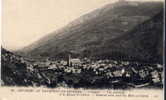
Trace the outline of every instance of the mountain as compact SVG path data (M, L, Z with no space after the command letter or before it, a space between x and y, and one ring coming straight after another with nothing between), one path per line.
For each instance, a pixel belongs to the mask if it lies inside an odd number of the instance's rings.
M141 60L153 62L157 62L162 63L163 47L163 11L162 11L150 19L144 22L137 26L129 32L113 40L106 41L109 43L109 44L102 47L102 48L106 48L111 47L116 49L112 50L114 49L110 49L107 51L105 52L112 52L117 55L120 54L119 56L123 58L127 57L131 57L131 59Z
M73 21L66 26L59 30L51 33L49 35L42 38L38 41L22 49L18 53L34 58L50 57L54 58L65 57L68 53L72 53L72 55L76 55L77 57L108 58L117 59L136 60L151 61L152 58L155 59L161 54L162 50L160 49L162 45L162 28L163 22L162 18L158 19L157 17L162 17L163 2L129 2L118 2L113 4L109 4L101 8L87 14Z

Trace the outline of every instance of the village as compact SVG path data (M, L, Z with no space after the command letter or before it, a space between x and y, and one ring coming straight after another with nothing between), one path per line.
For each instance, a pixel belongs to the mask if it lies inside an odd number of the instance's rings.
M37 73L38 73L38 77L43 77L47 80L47 84L52 84L56 76L57 80L55 81L59 81L57 76L61 75L60 79L62 78L63 83L78 87L79 87L81 83L79 82L83 81L82 85L84 85L84 82L90 85L90 86L94 85L95 87L95 84L101 86L105 84L105 86L109 85L113 85L113 88L117 88L119 87L114 87L114 85L121 83L121 87L123 85L129 85L132 87L143 87L152 85L156 85L161 88L163 81L163 74L162 69L163 71L163 66L159 64L153 64L134 62L109 60L109 59L93 61L87 58L81 59L76 58L72 58L67 61L63 60L55 61L51 61L47 60L44 62L37 62L29 68ZM49 72L53 73L52 74L47 75L48 71Z
M164 80L163 67L161 64L154 64L135 62L126 61L118 60L120 61L108 59L94 60L87 58L79 59L81 58L72 58L70 57L66 60L63 59L59 60L51 60L47 59L44 61L35 61L19 56L18 56L8 53L2 55L2 61L3 59L2 67L3 65L2 72L6 76L2 76L3 82L4 80L4 86L6 82L7 85L26 86L24 85L31 86L41 86L53 88L56 87L61 87L84 88L115 88L113 89L120 88L146 88L151 87L162 88ZM8 73L4 71L9 71Z

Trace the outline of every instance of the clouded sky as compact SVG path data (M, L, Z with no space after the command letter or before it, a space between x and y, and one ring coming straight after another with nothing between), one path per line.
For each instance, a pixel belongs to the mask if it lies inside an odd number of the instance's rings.
M105 5L106 4L111 3L116 1L118 0L3 0L2 7L3 5L2 14L3 14L2 19L3 24L2 25L2 46L8 49L18 49L30 44L31 43L46 35L51 32L56 30L62 27L70 22L76 18L82 15L95 9ZM149 1L147 0L141 0L144 1ZM154 0L156 1L158 1L159 0ZM154 1L153 0L149 0L152 1ZM134 0L129 0L132 1Z

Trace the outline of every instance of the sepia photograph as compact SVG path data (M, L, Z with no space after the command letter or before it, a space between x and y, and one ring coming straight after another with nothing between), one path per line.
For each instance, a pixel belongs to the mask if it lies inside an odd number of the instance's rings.
M106 89L115 90L133 90L137 89L156 90L163 91L164 79L164 51L165 39L164 24L165 0L2 0L2 13L1 56L1 87L25 87L38 88L43 87L49 89L54 89L58 88L102 90Z

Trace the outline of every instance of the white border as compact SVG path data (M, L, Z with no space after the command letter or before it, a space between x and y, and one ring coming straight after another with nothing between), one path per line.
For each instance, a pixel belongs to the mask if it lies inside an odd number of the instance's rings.
M165 4L165 0L163 1L164 3L163 4L164 8L163 6L164 10L162 11L164 11L163 15L164 13L164 18L163 16L164 20L163 18L164 23L163 28L163 64L164 68L163 66L164 70L164 77L163 90L163 100L165 100ZM1 31L0 36L0 45L2 45L2 0L0 0L0 33ZM1 85L1 58L0 59L0 87ZM0 51L0 55L1 57L1 52ZM1 47L0 49L1 51Z

